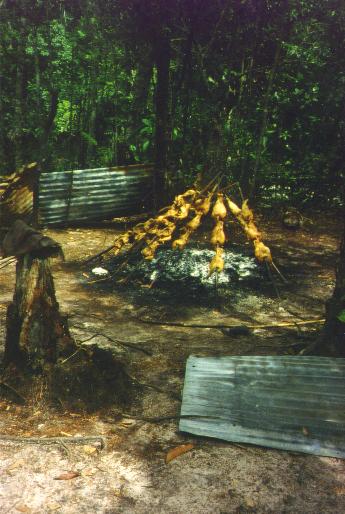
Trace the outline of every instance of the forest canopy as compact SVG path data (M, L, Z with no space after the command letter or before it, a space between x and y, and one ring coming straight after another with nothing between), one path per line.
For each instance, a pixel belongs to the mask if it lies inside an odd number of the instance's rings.
M217 0L47 0L2 0L0 9L0 173L6 174L26 162L39 159L47 171L154 162L161 175L161 182L170 189L190 185L201 171L211 174L221 171L231 181L239 182L246 196L260 192L261 202L286 201L299 205L314 202L339 205L344 170L345 110L345 3L340 0Z

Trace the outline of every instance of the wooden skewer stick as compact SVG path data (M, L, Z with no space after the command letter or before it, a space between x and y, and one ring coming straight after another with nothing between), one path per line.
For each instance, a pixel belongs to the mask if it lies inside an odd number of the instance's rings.
M288 283L288 281L280 271L273 261L272 260L271 265L275 270L281 278L282 279L284 283Z

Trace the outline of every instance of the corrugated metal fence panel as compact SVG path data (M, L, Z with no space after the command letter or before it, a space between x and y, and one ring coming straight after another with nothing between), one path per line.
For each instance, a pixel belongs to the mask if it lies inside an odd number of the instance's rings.
M44 225L57 225L72 222L93 221L107 219L130 212L134 214L140 212L145 200L150 195L153 170L152 166L142 165L124 166L113 168L105 168L45 173L41 173L39 188L39 220Z
M345 359L296 356L252 356L209 358L200 358L192 356L188 359L183 395L181 417L179 429L195 434L237 442L243 442L287 450L299 451L319 455L345 458Z

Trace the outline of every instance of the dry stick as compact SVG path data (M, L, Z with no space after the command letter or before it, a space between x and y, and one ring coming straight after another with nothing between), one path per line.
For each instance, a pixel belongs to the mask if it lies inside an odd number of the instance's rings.
M140 248L141 244L142 243L143 243L146 236L143 237L143 238L138 241L135 240L127 251L127 254ZM129 259L129 255L126 260L119 265L111 274L110 277L113 278L126 266L127 266ZM155 236L152 240L151 242L155 242L159 236ZM129 275L133 274L135 270L133 270L133 272ZM125 282L126 284L126 279Z
M101 443L101 449L106 448L106 439L101 436L88 436L66 437L49 437L45 438L35 437L24 437L4 435L0 435L0 441L19 442L33 444L60 444L64 445L65 443L80 444L84 444L88 442L97 442Z
M118 345L123 347L127 347L143 353L149 356L152 356L152 353L147 350L140 347L138 347L134 344L113 339L113 338L105 334L98 332L100 333L96 333L85 341L84 342L98 336L101 336L114 343Z
M101 336L118 345L123 347L127 347L143 353L149 356L153 356L151 352L147 350L137 346L136 344L132 344L127 342L116 340L105 334L100 332L94 332L93 335L88 338L78 343L82 345L96 337ZM62 364L72 357L78 352L84 348L80 347L79 349L66 359L62 362ZM79 326L73 323L72 328L80 328L84 330L90 332L85 327ZM139 341L138 344L143 343L147 343L144 341Z
M111 279L109 278L114 278L119 271L125 266L127 265L129 257L124 261L118 267L107 276L102 278L89 281L88 280L88 284L92 284L101 282ZM141 241L142 243L142 238L138 241L134 241L131 245L126 251L127 254L136 248L139 248ZM110 247L104 252L103 253L111 251L111 250L116 245L114 245Z
M147 234L144 237L139 240L134 242L131 247L127 250L127 253L140 249L141 243L145 243L146 236ZM127 265L129 260L129 255L126 260L119 265L111 274L112 279L113 278ZM135 269L120 282L126 284L131 276L136 273L136 269ZM156 236L152 239L151 243L155 242L157 240L158 236Z
M81 351L85 349L81 348L78 348L77 350L68 357L62 361L61 362L60 364L62 365L64 364L76 355Z
M220 180L223 178L224 173L223 171L219 171L204 188L200 191L199 195L201 195L208 191L213 184L218 178L218 184L215 186L219 185Z
M122 234L116 238L114 243L105 249L98 253L83 261L83 264L87 264L107 253L113 249L116 245L116 243L122 236Z
M172 397L173 398L178 401L181 402L182 400L181 396L174 392L169 390L162 389L159 387L152 384L149 384L141 382L136 378L128 374L129 378L135 383L143 387L149 388L157 391L158 392L165 394Z
M265 262L268 275L271 282L275 291L276 295L279 300L281 300L280 294L271 271L270 267L268 262L267 261Z
M143 323L158 325L163 325L190 328L220 329L229 329L241 327L251 329L251 330L258 329L269 329L276 328L293 327L297 325L302 325L323 323L326 319L320 319L300 321L290 322L284 322L276 324L254 325L224 325L221 324L217 325L195 324L188 324L181 322L175 322L148 320L137 318L137 320Z
M112 244L112 245L108 247L100 252L90 257L84 261L83 260L83 264L87 264L100 257L114 248L115 244ZM117 237L116 241L118 239Z
M240 187L239 184L239 182L235 182L219 190L219 192L224 193L229 189L234 186Z
M272 266L279 275L283 281L284 283L288 283L288 281L280 271L273 261L271 263Z
M198 415L173 415L149 417L133 416L123 413L122 416L124 418L133 419L135 420L147 422L154 423L165 421L185 419L201 419L199 418L206 419L222 419L222 418L218 416Z
M242 191L242 190L239 183L237 183L237 185L240 195L242 202L244 201L244 197Z

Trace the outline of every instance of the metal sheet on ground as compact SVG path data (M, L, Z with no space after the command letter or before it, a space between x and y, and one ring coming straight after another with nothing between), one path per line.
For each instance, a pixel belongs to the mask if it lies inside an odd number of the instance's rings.
M211 358L190 356L187 363L181 411L180 430L203 436L213 437L229 441L248 443L286 450L298 451L318 455L345 458L345 359L320 357L290 356L242 356Z

